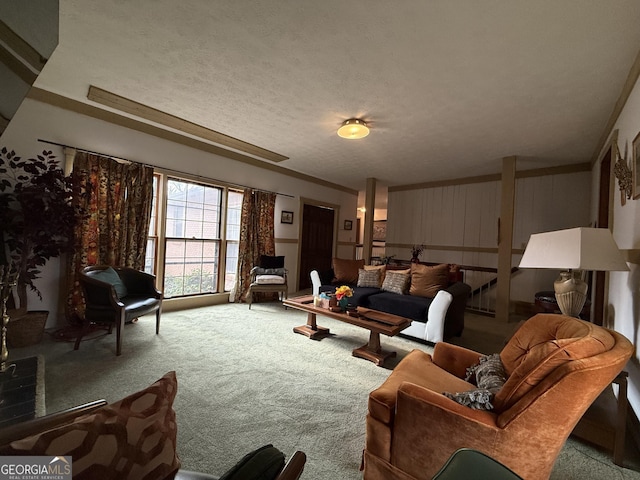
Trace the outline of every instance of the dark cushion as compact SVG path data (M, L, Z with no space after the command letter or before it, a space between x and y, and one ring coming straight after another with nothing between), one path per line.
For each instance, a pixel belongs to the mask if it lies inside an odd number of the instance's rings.
M103 270L92 272L90 274L91 277L110 284L114 287L118 298L123 298L127 296L128 292L126 287L118 274L111 266Z
M283 468L285 463L285 458L283 453L269 444L247 454L233 467L221 476L219 480L273 480Z
M354 287L353 290L353 295L349 299L348 304L355 306L365 306L367 300L370 296L378 294L381 290L376 287Z
M284 256L275 256L261 255L260 260L260 267L267 269L284 268Z
M367 298L373 295L377 294L382 291L378 288L372 287L352 287L353 293L352 297L348 297L348 306L367 306ZM335 293L336 286L332 285L321 285L318 293Z
M403 295L387 292L382 292L377 294L368 296L364 306L376 310L401 316L415 321L426 322L428 310L433 300L432 298L407 295Z

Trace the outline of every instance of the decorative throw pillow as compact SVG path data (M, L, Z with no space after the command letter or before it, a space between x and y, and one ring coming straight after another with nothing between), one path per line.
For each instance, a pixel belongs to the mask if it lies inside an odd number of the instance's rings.
M100 271L91 274L91 278L97 279L104 282L111 284L114 288L119 299L127 296L128 292L126 287L118 274L112 267L108 267L107 269Z
M364 259L358 260L352 260L333 258L332 261L332 266L334 273L333 283L344 283L353 285L357 285L359 269L364 268Z
M260 262L259 266L266 269L284 268L284 256L275 256L261 255Z
M503 365L499 353L495 353L487 356L481 356L478 364L467 369L467 376L466 381L471 381L476 384L479 388L486 389L495 394L506 382L507 376Z
M493 410L492 400L493 396L487 389L478 389L470 391L452 394L444 391L444 395L462 405L478 410Z
M465 392L453 393L444 392L444 395L463 405L467 406L474 409L485 410L492 410L494 407L492 403L496 394L502 387L506 381L507 376L499 354L495 353L487 356L481 356L478 364L468 368L465 380L474 383L478 389Z
M255 274L256 276L261 275L275 275L284 276L287 272L288 271L284 268L270 268L254 267L251 271L251 273Z
M381 289L385 291L402 295L407 294L409 288L410 276L404 273L399 273L395 271L387 271Z
M412 295L430 298L434 298L438 291L447 287L449 282L449 264L442 264L435 266L429 266L421 264L413 263L411 267L411 281L410 294Z
M386 273L386 265L365 265L363 269L371 271L373 270L377 270L380 272L378 289L379 288L380 288L384 280Z
M367 287L380 288L380 270L370 270L360 269L359 272L357 286L360 287Z
M149 387L112 404L103 407L91 413L78 417L71 423L10 443L2 455L57 456L72 456L73 479L114 479L149 480L171 478L180 467L180 461L176 453L177 424L173 404L177 390L176 371L170 371Z
M270 444L262 447L244 456L238 463L218 479L221 480L260 480L273 479L277 476L284 466L285 462L284 454Z

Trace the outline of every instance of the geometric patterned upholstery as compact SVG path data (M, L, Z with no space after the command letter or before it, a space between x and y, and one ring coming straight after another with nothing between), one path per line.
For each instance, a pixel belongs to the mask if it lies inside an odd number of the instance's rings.
M78 417L72 422L11 443L0 453L4 455L72 456L73 479L116 479L149 480L173 478L180 466L180 461L176 453L177 426L173 404L177 391L177 381L175 371L171 371L149 387L112 404L100 408L91 413Z

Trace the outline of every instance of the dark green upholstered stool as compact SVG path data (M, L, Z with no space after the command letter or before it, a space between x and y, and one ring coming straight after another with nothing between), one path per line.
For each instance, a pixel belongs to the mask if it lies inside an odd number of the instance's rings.
M433 478L433 480L521 480L523 479L511 470L499 462L485 454L476 450L463 448L456 451L449 459L442 468Z

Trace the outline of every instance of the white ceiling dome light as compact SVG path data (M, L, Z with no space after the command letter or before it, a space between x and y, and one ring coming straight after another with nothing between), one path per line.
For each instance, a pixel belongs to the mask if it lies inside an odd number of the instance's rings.
M356 118L345 120L342 125L338 130L338 135L343 138L350 139L358 139L366 137L369 133L369 129L364 121Z

